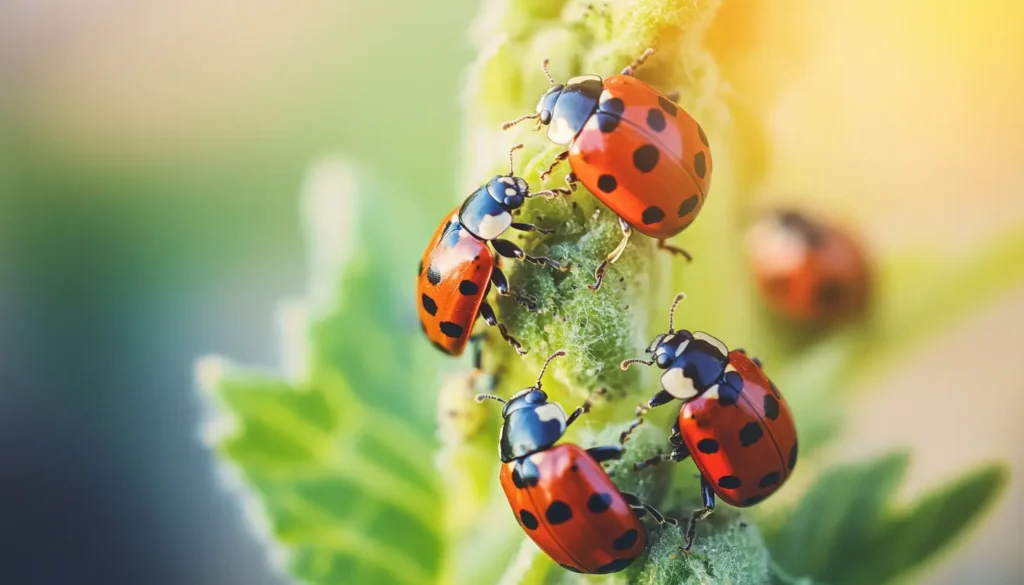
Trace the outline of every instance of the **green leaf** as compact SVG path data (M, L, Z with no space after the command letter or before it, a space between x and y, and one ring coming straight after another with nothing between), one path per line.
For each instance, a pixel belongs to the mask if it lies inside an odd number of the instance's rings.
M910 460L905 454L895 454L867 462L836 467L823 474L807 493L778 532L767 535L774 562L778 565L775 579L779 582L796 582L807 579L832 585L871 583L886 583L921 564L945 546L985 509L1006 481L1005 469L993 466L977 471L924 497L906 511L893 511L892 498Z

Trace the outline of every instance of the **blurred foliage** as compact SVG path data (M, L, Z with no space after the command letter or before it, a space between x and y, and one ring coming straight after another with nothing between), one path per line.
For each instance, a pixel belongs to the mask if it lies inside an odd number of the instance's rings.
M228 467L241 473L240 493L253 495L275 548L291 574L307 583L431 583L516 585L590 583L885 583L923 565L978 517L1006 481L1001 466L984 467L904 507L891 502L908 461L904 455L826 469L796 506L770 501L743 513L722 506L701 526L693 553L679 554L680 530L652 528L648 556L619 574L591 578L558 568L525 539L497 485L497 416L492 407L470 405L474 388L457 373L442 384L438 373L445 361L420 337L412 300L413 271L427 235L446 210L391 218L380 212L410 204L378 180L366 180L336 197L374 203L357 212L356 233L345 244L355 258L319 278L337 280L331 303L311 308L303 332L305 367L288 381L208 358L197 368L201 384L221 415L210 441ZM488 1L472 33L480 52L467 80L463 192L507 168L507 149L516 141L527 143L515 169L539 190L538 174L558 149L525 129L501 134L499 122L530 112L547 85L538 65L548 55L556 80L587 72L614 74L649 45L659 50L637 76L665 90L680 89L680 104L699 118L711 141L716 169L710 197L697 222L673 242L695 254L691 265L654 253L651 241L636 234L624 256L610 271L600 295L587 289L595 265L619 240L614 217L583 189L563 200L529 202L519 220L557 229L557 234L522 237L526 251L573 262L573 274L563 276L541 266L508 266L513 287L543 300L541 309L529 313L499 301L499 315L530 352L521 360L495 334L487 337L485 371L500 375L494 391L505 396L532 382L541 358L564 345L571 357L553 365L545 391L570 407L600 384L612 391L566 438L587 445L611 441L630 419L632 408L658 388L650 372L618 370L619 360L641 353L648 339L665 328L667 303L678 289L689 294L676 319L690 330L704 330L760 356L791 404L800 434L801 463L786 490L797 490L822 463L815 455L840 433L844 405L851 394L912 350L916 342L949 326L988 300L1024 282L1022 231L1016 229L956 263L931 251L879 258L873 309L869 320L828 331L795 330L763 312L749 282L740 244L750 189L763 171L764 131L755 115L733 115L713 56L700 42L719 8L717 1L619 0L596 6L579 1ZM662 448L672 407L657 410L630 442L626 458L607 467L613 479L681 519L699 504L692 462L633 474L630 465ZM327 223L311 230L313 248L324 245ZM549 182L561 183L566 165Z

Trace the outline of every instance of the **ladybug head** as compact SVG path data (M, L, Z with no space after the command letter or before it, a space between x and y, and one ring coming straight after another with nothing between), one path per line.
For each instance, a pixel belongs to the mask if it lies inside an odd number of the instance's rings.
M537 118L542 125L547 125L551 123L554 110L558 99L565 87L564 85L552 85L541 98L538 103L536 108Z
M486 184L486 189L491 198L495 200L501 207L508 211L513 211L521 207L524 201L529 195L529 186L523 178L516 176L509 175L507 176L495 176Z
M490 399L505 403L502 413L503 419L499 440L499 454L502 462L507 462L548 448L560 439L567 427L567 419L564 409L557 403L548 401L548 395L541 390L541 378L551 360L557 357L567 355L563 349L551 355L546 361L535 385L522 390L511 397L507 402L494 395L478 395L476 400Z

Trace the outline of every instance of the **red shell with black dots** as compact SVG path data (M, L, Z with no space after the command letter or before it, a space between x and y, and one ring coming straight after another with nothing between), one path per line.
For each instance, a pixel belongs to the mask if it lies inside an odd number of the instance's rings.
M662 239L674 236L689 226L701 210L710 185L712 162L707 137L697 122L685 111L649 85L627 74L605 78L597 109L570 146L569 161L578 179L600 200L635 229L651 237Z
M509 503L520 524L537 546L564 568L579 573L610 573L619 571L630 565L646 546L646 532L641 522L599 463L578 445L565 443L504 464L500 472L500 481Z
M418 313L424 333L434 346L453 357L463 353L487 291L495 259L487 244L469 233L459 222L459 210L457 206L439 226L421 258L417 280Z
M795 426L787 403L765 373L745 353L730 351L729 364L721 383L684 404L680 411L678 422L683 439L697 467L719 497L731 506L748 507L762 501L780 488L791 474L797 459L797 438Z
M858 316L867 308L871 282L870 267L862 245L853 235L835 225L792 211L779 211L761 219L752 226L748 233L748 259L760 292L767 305L785 317L798 322L828 324Z

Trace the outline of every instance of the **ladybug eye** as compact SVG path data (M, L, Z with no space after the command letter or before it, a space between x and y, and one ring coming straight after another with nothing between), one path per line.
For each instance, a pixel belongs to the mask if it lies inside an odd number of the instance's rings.
M550 123L552 118L552 113L548 110L544 110L540 112L540 120L542 124L546 125Z

